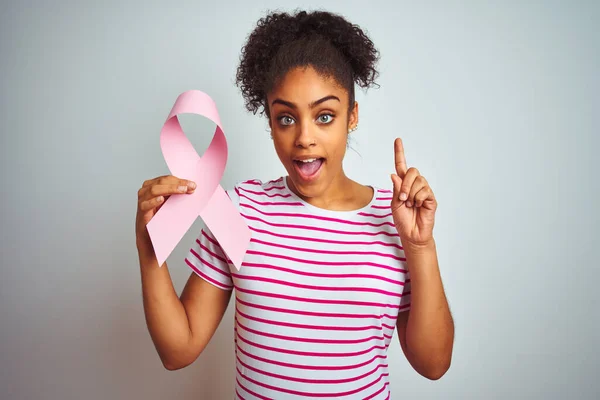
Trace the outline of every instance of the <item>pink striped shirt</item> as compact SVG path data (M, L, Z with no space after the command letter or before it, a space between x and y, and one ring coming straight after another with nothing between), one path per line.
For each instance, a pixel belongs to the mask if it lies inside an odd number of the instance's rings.
M410 309L410 282L403 250L390 213L391 191L376 188L372 201L362 209L354 211L331 211L318 208L305 202L288 189L285 178L265 183L257 180L242 182L227 192L251 229L252 239L240 271L232 265L209 230L203 229L191 249L185 261L200 277L224 290L235 290L235 315L236 399L330 398L335 399L390 399L387 350L392 338L398 313Z

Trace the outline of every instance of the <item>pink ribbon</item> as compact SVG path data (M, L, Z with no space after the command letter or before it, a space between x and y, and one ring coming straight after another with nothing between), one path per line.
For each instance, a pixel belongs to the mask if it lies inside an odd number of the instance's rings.
M179 95L161 131L160 142L163 155L171 174L180 178L195 181L197 188L193 194L175 194L170 196L165 203L147 225L148 230L156 255L159 266L163 264L199 215L201 217L234 265L239 270L250 240L251 232L237 209L219 183L224 172L228 153L227 144L215 103L207 94L197 90L190 90ZM185 113L197 114L207 118L216 124L214 136L208 148L202 157L199 156L181 128L177 115Z

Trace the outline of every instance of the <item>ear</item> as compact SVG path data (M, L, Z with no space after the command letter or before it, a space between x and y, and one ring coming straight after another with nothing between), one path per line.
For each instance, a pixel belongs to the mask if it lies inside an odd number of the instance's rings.
M350 112L348 120L349 120L348 125L348 129L349 131L355 128L358 124L358 102L355 101L353 106Z

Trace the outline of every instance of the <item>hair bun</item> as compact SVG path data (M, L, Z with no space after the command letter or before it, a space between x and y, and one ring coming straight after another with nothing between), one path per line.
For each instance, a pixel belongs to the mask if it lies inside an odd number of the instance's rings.
M247 42L242 49L241 61L237 71L236 82L240 88L245 99L247 109L255 113L263 105L266 90L271 87L275 76L268 74L283 46L299 42L308 42L317 37L324 39L343 57L343 64L350 66L349 77L340 81L349 80L364 88L374 85L379 72L375 68L380 56L373 43L359 26L352 24L340 15L323 11L308 12L300 11L293 15L286 13L270 13L258 21L256 27L248 37ZM300 56L294 61L286 55L289 64L298 63L307 58L314 58L316 64L327 61L324 54L318 54L318 49L311 54ZM333 69L334 59L324 66L336 71L345 69L338 61ZM352 93L353 100L353 88L348 88Z

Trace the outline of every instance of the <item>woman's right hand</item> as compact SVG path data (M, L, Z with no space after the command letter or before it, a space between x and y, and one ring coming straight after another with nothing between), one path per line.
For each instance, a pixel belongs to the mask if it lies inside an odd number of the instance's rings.
M168 176L161 176L144 182L138 193L138 203L136 219L136 242L139 250L143 249L154 251L151 242L146 226L170 195L175 194L193 193L196 187L196 183L188 180L178 178L169 174Z

